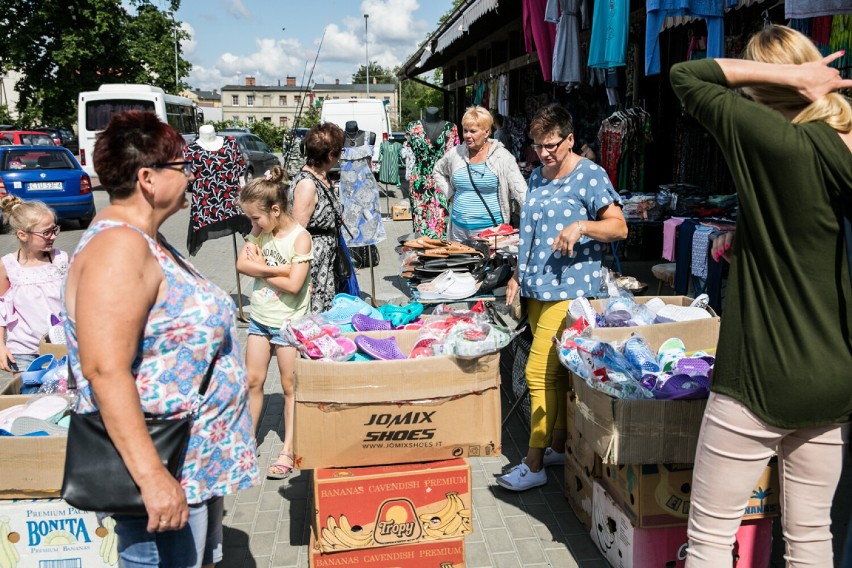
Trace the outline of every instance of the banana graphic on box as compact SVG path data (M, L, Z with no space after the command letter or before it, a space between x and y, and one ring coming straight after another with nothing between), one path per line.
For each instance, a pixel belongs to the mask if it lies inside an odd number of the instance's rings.
M471 510L467 509L457 492L450 492L446 494L447 501L440 511L432 513L418 515L427 535L433 538L440 538L466 535L472 533Z
M20 535L11 532L9 524L10 521L8 517L2 517L0 520L0 568L15 568L20 559L19 553L14 549L14 543L18 541Z
M104 562L110 566L114 566L118 564L117 541L117 536L114 529L116 523L112 517L106 517L103 521L101 526L96 529L95 534L102 538L99 550L99 555Z
M321 529L321 540L324 546L336 550L366 548L370 547L374 544L372 532L360 530L353 530L348 520L344 514L341 514L338 521L334 516L329 516L327 520L327 526Z

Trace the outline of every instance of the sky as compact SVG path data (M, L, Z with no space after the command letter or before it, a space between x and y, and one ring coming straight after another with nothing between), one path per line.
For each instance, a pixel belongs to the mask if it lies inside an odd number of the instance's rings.
M453 6L451 0L184 0L175 16L191 39L182 42L182 56L193 64L193 69L186 81L192 88L207 90L220 89L227 84L243 84L246 76L255 76L257 85L284 84L287 76L295 76L299 85L308 80L324 30L325 35L311 82L316 83L349 83L354 72L369 59L385 67L397 66L409 58L423 39L437 28L438 19ZM369 15L367 22L368 42L365 48L365 14Z

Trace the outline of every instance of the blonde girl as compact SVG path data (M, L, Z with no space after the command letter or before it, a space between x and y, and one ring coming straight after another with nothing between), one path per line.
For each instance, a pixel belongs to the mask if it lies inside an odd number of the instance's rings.
M251 300L251 314L248 332L246 359L249 378L250 410L255 431L258 427L263 401L263 388L272 354L276 354L284 397L284 434L282 451L266 472L269 479L282 479L288 476L294 467L293 454L293 420L294 404L293 381L294 366L297 353L294 347L275 345L269 341L277 335L284 321L294 319L309 313L310 263L313 258L312 241L309 233L290 215L286 187L282 184L286 175L282 167L277 166L251 181L240 193L240 205L252 223L252 230L237 261L237 271L255 278Z
M51 315L59 316L61 309L61 288L68 266L68 257L66 253L53 247L60 229L54 211L39 201L23 202L15 196L6 196L0 202L4 215L20 244L17 252L4 255L0 264L0 369L7 371L16 370L25 371L29 365L38 355L38 344L51 325Z

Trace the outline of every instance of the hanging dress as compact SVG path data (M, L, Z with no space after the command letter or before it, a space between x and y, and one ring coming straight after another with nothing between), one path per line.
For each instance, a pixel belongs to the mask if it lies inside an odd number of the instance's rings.
M288 200L292 207L295 189L300 180L309 179L316 186L317 202L306 228L312 237L314 259L311 265L311 313L317 313L329 310L336 292L336 281L333 270L337 250L338 234L335 210L338 214L343 210L337 200L334 188L329 188L309 172L302 170L292 178L288 191Z
M343 219L349 231L343 230L343 236L348 247L361 247L376 244L386 239L386 235L380 211L379 188L371 169L372 146L367 145L355 147L345 147L339 161L340 169L340 196L343 207Z
M582 72L580 54L579 38L581 10L585 11L585 6L581 4L581 0L548 0L545 15L545 21L556 24L556 36L552 67L553 71L552 78L553 83L572 85L582 83Z
M206 240L219 238L238 232L246 236L251 230L251 222L243 213L238 204L240 181L246 169L245 161L233 137L225 137L222 145L218 150L209 151L195 141L184 148L184 159L189 162L195 179L192 185L190 217L187 239L187 249L190 255L195 255Z
M455 124L446 121L436 140L430 140L424 132L422 121L409 123L407 128L408 138L406 145L411 148L414 158L414 166L410 176L410 195L413 223L415 232L431 238L445 238L447 229L446 220L448 208L446 196L437 188L432 174L435 164L444 154L458 143L458 132Z

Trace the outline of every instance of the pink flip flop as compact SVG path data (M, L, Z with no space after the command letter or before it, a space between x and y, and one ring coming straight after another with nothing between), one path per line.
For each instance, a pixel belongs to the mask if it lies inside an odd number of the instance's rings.
M355 338L355 343L361 351L377 360L391 360L406 359L405 355L400 349L394 337L383 339L376 339L360 335Z
M357 350L355 343L351 339L344 337L333 338L327 335L323 335L306 343L306 348L309 358L316 359L330 360L338 362L346 361L352 358Z

